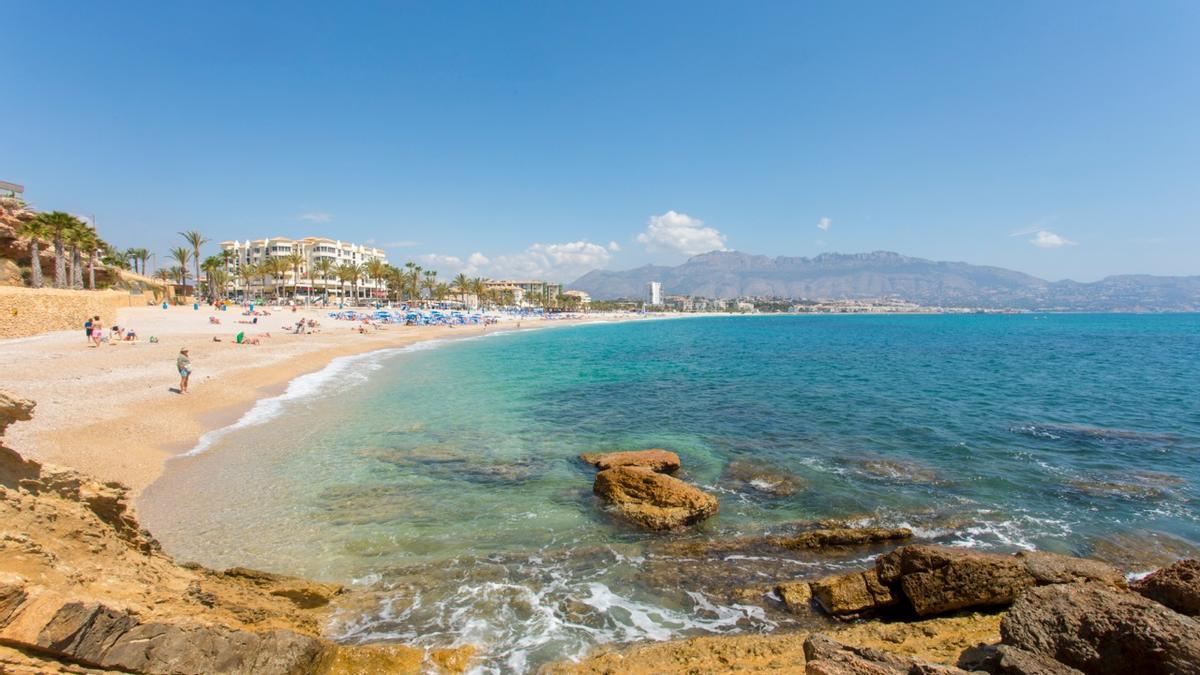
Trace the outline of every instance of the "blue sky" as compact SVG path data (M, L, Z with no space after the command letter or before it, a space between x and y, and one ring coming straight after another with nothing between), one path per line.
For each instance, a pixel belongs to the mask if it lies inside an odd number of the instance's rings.
M910 255L1006 266L1053 279L1092 280L1115 273L1200 274L1200 2L998 2L852 3L548 2L534 3L4 3L4 103L0 108L0 179L22 183L37 207L96 216L103 236L121 247L144 246L162 253L181 242L175 232L196 227L216 240L318 234L385 245L394 263L416 258L448 275L461 269L488 276L539 275L567 281L591 267L627 268L651 262L676 264L698 250L721 247L774 256L889 249Z

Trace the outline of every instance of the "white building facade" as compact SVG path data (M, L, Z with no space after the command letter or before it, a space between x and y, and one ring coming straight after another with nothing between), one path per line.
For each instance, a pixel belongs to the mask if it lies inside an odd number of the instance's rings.
M648 285L648 304L652 306L658 306L663 304L662 291L662 286L661 282L655 281L651 281Z
M309 237L298 239L277 237L255 240L221 242L222 253L226 258L226 269L235 292L244 296L270 296L288 288L298 296L326 299L354 299L359 301L386 298L387 288L385 279L373 277L370 273L374 260L387 265L386 253L382 249L321 237ZM283 269L278 275L262 272L261 265L272 258L284 261ZM341 280L338 271L344 267L355 266L359 273L355 282ZM294 252L302 257L297 271L289 260ZM253 266L260 271L248 278L241 272L249 266ZM322 272L323 260L329 260L328 273Z

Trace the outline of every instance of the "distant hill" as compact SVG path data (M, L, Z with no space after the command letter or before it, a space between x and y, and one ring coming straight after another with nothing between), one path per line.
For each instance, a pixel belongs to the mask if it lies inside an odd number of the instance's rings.
M644 298L649 281L661 281L664 294L727 298L750 296L825 299L896 297L930 306L958 306L999 308L1054 309L1082 311L1200 311L1200 276L1166 277L1143 275L1114 276L1090 283L1069 281L1050 282L1024 273L997 267L927 260L883 251L859 254L826 253L813 257L772 257L727 251L699 255L676 267L650 265L626 271L592 270L568 286L588 293L595 299Z

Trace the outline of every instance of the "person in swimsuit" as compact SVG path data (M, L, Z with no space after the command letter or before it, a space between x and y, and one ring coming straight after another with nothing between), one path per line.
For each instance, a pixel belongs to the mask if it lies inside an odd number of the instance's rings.
M180 393L187 393L188 382L191 372L190 363L190 359L188 355L188 350L186 347L181 349L177 361L177 368L181 377L180 384Z

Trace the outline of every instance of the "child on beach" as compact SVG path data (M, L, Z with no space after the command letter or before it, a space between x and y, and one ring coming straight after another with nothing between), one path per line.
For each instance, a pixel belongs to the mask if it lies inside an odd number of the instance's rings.
M184 347L180 351L177 361L177 369L181 377L180 384L180 393L183 394L187 393L188 382L191 372L189 353L188 348Z
M92 339L93 325L93 319L89 317L85 321L84 325L86 340L90 343Z
M104 336L102 323L97 315L93 321L91 337L95 347L99 347Z

